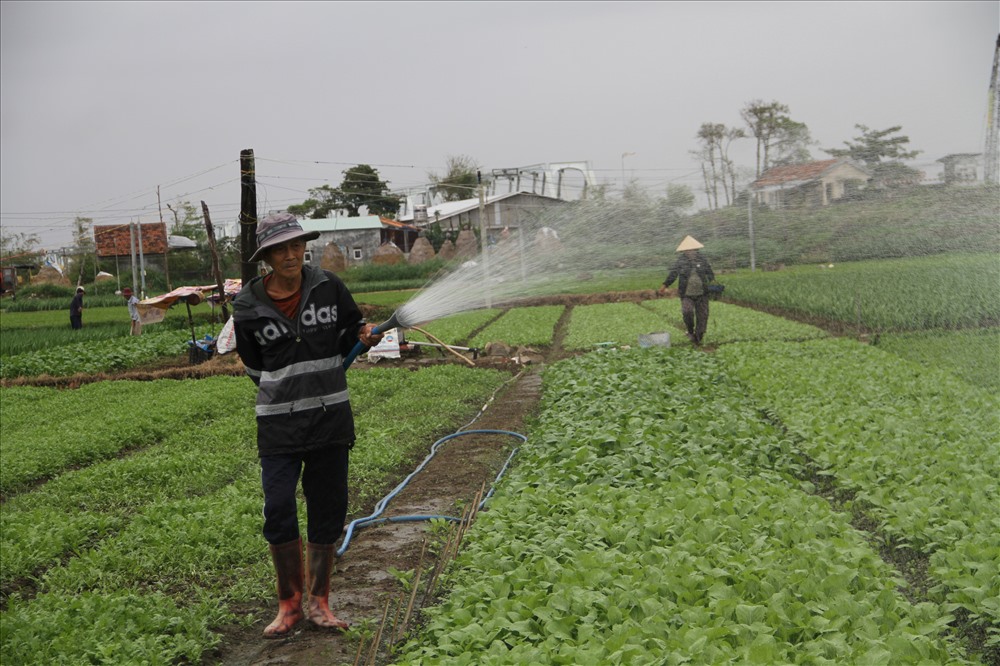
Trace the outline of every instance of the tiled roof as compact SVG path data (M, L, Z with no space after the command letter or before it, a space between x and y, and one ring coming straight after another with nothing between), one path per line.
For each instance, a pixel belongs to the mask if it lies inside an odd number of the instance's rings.
M758 179L752 185L758 188L793 182L807 182L815 179L834 166L842 161L838 159L832 159L807 163L775 167L768 170Z

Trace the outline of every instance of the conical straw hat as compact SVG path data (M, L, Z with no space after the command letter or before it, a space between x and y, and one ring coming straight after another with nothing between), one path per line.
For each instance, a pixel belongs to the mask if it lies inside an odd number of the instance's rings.
M688 250L695 250L704 247L702 244L692 237L693 236L687 235L683 240L675 251L680 252Z

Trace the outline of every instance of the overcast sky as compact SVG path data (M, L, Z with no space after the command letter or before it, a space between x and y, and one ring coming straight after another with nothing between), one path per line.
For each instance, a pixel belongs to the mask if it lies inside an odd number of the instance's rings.
M447 156L468 155L486 170L550 162L589 161L600 181L620 191L623 177L658 195L672 182L700 187L695 134L703 122L741 125L739 109L753 99L782 102L816 139L815 160L857 136L856 123L878 130L897 125L921 154L913 165L936 172L935 160L949 154L984 150L988 88L1000 19L999 2L444 2L4 2L0 3L1 220L3 235L35 234L47 249L69 244L75 216L91 217L98 224L158 221L157 186L168 222L167 204L207 202L215 225L233 233L240 203L239 153L248 147L255 150L260 213L304 201L310 187L339 184L348 166L369 163L395 188L420 188L432 172L443 175ZM752 139L736 154L741 166L753 168Z

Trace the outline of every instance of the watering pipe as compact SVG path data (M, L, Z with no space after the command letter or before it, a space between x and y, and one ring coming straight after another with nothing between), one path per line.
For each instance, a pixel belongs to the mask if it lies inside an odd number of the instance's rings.
M370 347L360 341L359 340L343 362L343 369L347 370L353 362L357 356L367 351ZM394 312L390 318L373 329L373 334L378 334L399 326L398 316L398 312Z
M464 435L475 434L500 434L512 436L526 442L528 438L519 433L502 430L487 430L464 430L444 437L433 444L429 454L420 465L391 492L376 504L374 512L369 516L353 520L347 527L342 545L336 552L338 558L346 552L355 530L375 524L381 524L389 522L411 522L441 519L453 522L460 522L462 518L440 515L410 515L384 518L380 518L390 500L400 493L413 478L417 474L429 463L441 445L450 440ZM516 447L508 457L500 471L497 475L489 491L476 508L481 509L492 496L496 485L505 473L518 450Z

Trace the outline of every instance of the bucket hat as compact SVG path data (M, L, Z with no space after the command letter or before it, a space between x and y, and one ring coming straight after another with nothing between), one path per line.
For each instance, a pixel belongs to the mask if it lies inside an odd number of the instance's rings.
M687 235L675 250L679 252L699 249L705 246L689 235Z
M267 248L296 239L313 240L319 237L319 231L307 232L303 230L297 218L289 213L279 213L266 217L257 223L256 239L258 247L250 260L251 262L260 261Z

